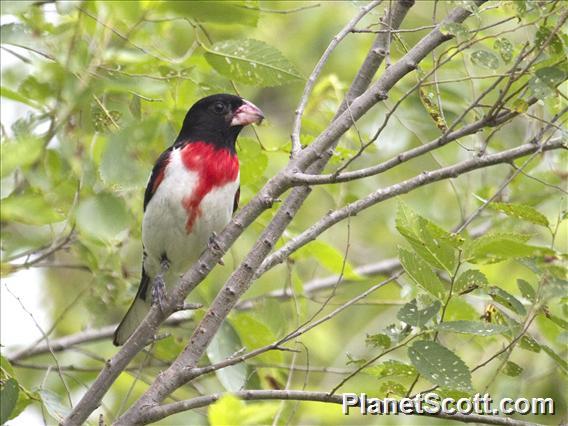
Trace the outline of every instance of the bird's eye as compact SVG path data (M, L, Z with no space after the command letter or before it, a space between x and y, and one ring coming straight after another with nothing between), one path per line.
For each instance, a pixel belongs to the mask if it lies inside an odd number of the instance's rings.
M213 105L213 109L215 113L220 114L225 112L225 106L222 102L218 102Z

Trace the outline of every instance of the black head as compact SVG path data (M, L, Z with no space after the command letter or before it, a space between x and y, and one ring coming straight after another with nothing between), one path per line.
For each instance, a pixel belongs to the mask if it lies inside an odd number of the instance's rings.
M201 99L190 108L184 120L182 128L175 143L198 141L203 141L234 150L236 138L244 126L253 123L259 123L264 117L262 111L251 103L237 96L228 94L216 94Z

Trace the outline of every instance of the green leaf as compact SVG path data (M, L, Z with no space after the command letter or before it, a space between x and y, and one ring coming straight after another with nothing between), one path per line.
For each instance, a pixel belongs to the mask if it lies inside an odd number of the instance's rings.
M160 128L159 123L157 119L149 119L140 124L127 127L112 135L106 143L100 164L100 175L105 184L116 189L135 189L144 187L148 179L150 168L145 166L143 162L140 161L138 153L145 149L144 145L158 137Z
M129 227L130 217L122 200L109 193L101 193L80 202L77 211L77 223L80 229L91 236L101 240L107 240L117 237L117 234Z
M280 402L245 403L233 395L225 395L216 402L208 407L208 419L211 426L243 425L243 426L267 424L271 422L280 407Z
M430 382L439 386L460 390L469 391L472 387L470 370L462 360L456 354L445 347L433 341L415 341L408 350L409 358L420 374Z
M541 346L535 339L530 336L526 334L524 335L523 335L519 341L519 347L532 352L539 353L541 350Z
M509 233L498 233L494 234L486 234L476 239L466 242L463 248L463 254L464 260L471 263L486 264L497 263L507 259L534 256L541 256L547 254L555 254L550 249L524 244L528 237L524 235Z
M566 71L558 67L546 67L536 71L534 76L529 81L529 88L533 95L539 99L545 99L556 94L556 87L560 84L565 81L568 75Z
M501 36L500 38L496 39L494 43L493 48L498 51L501 57L505 63L509 63L512 59L513 55L513 46L510 40Z
M454 284L453 291L457 293L468 292L478 288L486 287L488 285L488 281L486 277L483 273L478 270L471 269L464 272L458 277Z
M507 361L505 365L501 371L504 374L508 376L515 377L519 376L523 371L523 368L521 367L517 364L511 361Z
M217 363L223 361L234 354L242 348L241 340L231 325L225 321L221 326L220 330L214 337L207 349L207 355L211 363ZM235 392L243 388L247 380L248 374L246 364L241 363L231 366L215 371L216 376L227 391Z
M540 49L548 40L548 44L545 49L554 54L563 54L563 46L562 39L556 34L551 35L552 33L550 29L543 25L537 30L535 37L535 46Z
M406 364L396 360L389 360L380 364L366 368L362 371L379 379L387 377L402 376L414 376L416 373L416 369L411 365Z
M444 269L450 274L454 273L457 259L455 249L461 245L461 240L456 236L451 235L436 225L412 211L405 203L399 202L397 211L396 222L397 229L401 234L412 246L418 255L435 268Z
M64 215L51 206L45 199L42 194L28 192L20 195L14 194L2 200L0 207L0 220L8 222L16 222L33 225L43 225L58 222L64 219Z
M367 334L366 338L365 343L370 346L383 348L384 349L388 349L391 345L391 340L389 336L388 335L379 333L380 334L369 335Z
M278 340L278 338L265 322L261 321L249 314L239 313L238 315L231 317L230 322L239 336L242 343L248 350L251 350L271 344ZM270 351L258 356L258 359L267 363L279 363L283 362L283 357L281 351Z
M551 320L554 323L565 330L568 330L568 322L563 319L556 316L547 312L545 314L547 318Z
M541 225L547 227L549 226L549 222L547 218L541 213L532 207L527 205L522 204L502 203L498 202L494 202L489 204L490 208L500 211L508 216L513 217L530 222L534 224Z
M291 63L277 50L271 46L261 41L250 39L239 40L227 40L215 44L210 48L204 46L206 51L205 58L212 67L223 76L241 83L258 87L277 86L294 81L303 80L303 78Z
M41 107L37 103L23 95L6 87L2 86L0 89L0 96L4 98L12 100L29 106L38 109Z
M3 142L0 146L1 177L6 177L18 168L24 168L33 164L40 158L43 152L44 143L42 139L34 137L24 137L16 140Z
M413 253L400 247L399 249L399 258L403 267L413 281L420 287L432 295L438 298L442 298L446 292L443 284L436 274L432 270L427 263Z
M555 361L555 362L561 369L565 374L568 374L568 363L565 358L558 355L553 349L546 345L542 345L541 347L547 355Z
M458 321L449 321L437 324L435 328L440 331L457 332L455 333L471 334L483 336L495 335L503 333L509 330L507 326L478 321L468 321L460 320Z
M431 319L435 316L441 307L441 302L437 300L430 305L423 309L418 308L416 299L414 299L406 304L398 311L397 316L398 319L410 325L418 327L422 327Z
M504 306L510 309L514 312L520 315L526 315L526 310L522 303L512 295L504 290L495 286L493 286L488 289L488 293L492 298L494 300Z
M499 68L500 64L499 58L494 53L487 50L475 50L471 55L471 61L476 65L487 69L494 70Z
M39 390L39 395L41 399L43 405L51 417L58 422L62 422L70 413L70 409L61 402L59 395L51 391L46 389Z
M445 35L451 35L457 37L458 39L462 39L466 37L469 33L469 28L464 24L460 23L448 22L444 22L440 27L440 32Z
M407 389L401 384L397 382L393 381L386 381L382 383L379 389L379 393L382 397L387 398L395 396L403 397L407 394Z
M300 258L305 257L312 257L314 258L327 269L331 272L338 275L342 273L345 279L360 279L361 277L354 271L353 267L349 261L344 259L345 254L326 242L316 240L301 248L301 249L296 252L296 257Z
M10 378L6 381L2 380L0 383L0 424L4 424L11 416L11 414L15 407L18 400L19 389L18 382L14 378Z
M268 164L268 158L255 139L242 137L238 139L238 152L240 167L240 181L242 186L259 185L265 183L264 173Z
M172 1L162 2L160 6L164 9L174 12L185 18L186 17L192 18L198 21L221 24L235 24L249 26L256 26L259 18L259 14L258 1L215 1L202 0L198 1Z
M536 293L532 286L526 281L522 279L517 279L517 284L520 291L523 297L524 297L528 300L534 303L536 300Z

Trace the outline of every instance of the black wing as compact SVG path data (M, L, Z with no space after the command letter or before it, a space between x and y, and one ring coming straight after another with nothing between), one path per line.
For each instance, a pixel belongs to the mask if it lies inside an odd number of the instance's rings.
M152 172L145 191L143 207L144 211L145 211L147 205L163 179L164 175L165 169L169 161L171 152L173 148L173 146L162 153L156 162L152 170Z
M240 196L240 185L235 194L233 206L233 214L235 213L238 208L239 204Z

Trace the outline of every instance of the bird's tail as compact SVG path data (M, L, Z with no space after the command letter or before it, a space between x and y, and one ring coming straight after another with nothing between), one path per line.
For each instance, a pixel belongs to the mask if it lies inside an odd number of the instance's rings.
M134 332L151 308L151 298L148 291L149 289L150 279L143 271L140 285L134 301L115 331L113 338L113 344L116 346L122 346L126 341Z

